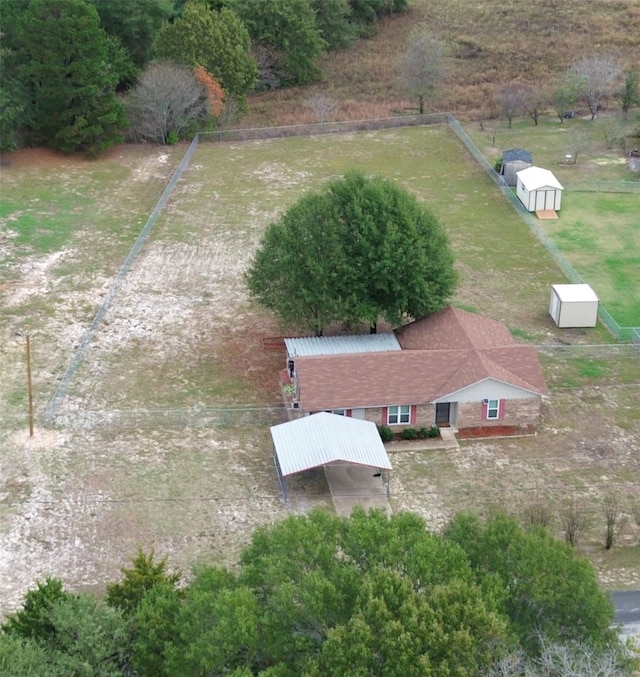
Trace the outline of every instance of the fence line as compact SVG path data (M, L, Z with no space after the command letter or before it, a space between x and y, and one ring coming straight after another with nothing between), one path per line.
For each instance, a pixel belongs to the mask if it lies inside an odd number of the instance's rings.
M150 427L183 428L208 428L229 426L264 427L278 424L287 420L285 406L239 405L235 407L156 408L152 409L110 410L86 410L63 412L58 412L55 418L56 425L60 427L88 430L105 428L114 429L130 429Z
M226 129L200 133L201 140L218 142L225 141L240 141L303 136L338 133L358 132L394 128L440 124L447 122L452 117L450 113L429 114L370 119L302 124L282 126L264 127L237 129Z
M90 343L121 287L133 263L182 174L187 166L198 144L198 136L196 135L186 152L147 220L110 287L90 326L82 338L75 354L44 411L44 425L48 427L51 423L75 373L82 363Z
M604 181L596 180L588 181L571 179L564 181L565 187L573 192L594 192L617 193L623 193L640 194L640 181L627 181L623 180L617 181Z

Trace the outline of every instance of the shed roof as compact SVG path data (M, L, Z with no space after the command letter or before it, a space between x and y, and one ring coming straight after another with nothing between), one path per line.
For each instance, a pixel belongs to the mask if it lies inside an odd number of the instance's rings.
M566 302L598 302L598 298L593 289L587 284L554 284L552 287L561 301Z
M270 430L282 475L286 476L316 467L342 461L388 470L392 468L391 464L375 424L371 422L323 412L273 426Z
M523 149L519 148L516 148L503 151L503 163L518 161L521 161L530 164L532 163L532 157L531 153Z
M553 188L563 190L563 187L551 171L540 167L532 166L517 172L517 176L528 191L537 190L543 188Z
M354 353L397 351L402 350L394 333L382 333L378 334L291 338L285 339L288 356L331 355Z

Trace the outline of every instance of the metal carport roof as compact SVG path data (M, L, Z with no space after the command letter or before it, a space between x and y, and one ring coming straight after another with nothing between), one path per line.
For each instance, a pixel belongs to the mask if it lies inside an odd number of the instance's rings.
M271 433L282 477L302 471L340 461L357 464L388 470L392 467L376 426L373 422L323 412L270 427Z

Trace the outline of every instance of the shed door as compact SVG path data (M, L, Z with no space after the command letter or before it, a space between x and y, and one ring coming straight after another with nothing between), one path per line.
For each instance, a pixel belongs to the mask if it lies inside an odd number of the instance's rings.
M546 191L542 190L535 191L535 211L540 210L546 209L545 205L546 203Z
M545 209L550 210L555 210L555 190L549 190L545 192L546 198Z

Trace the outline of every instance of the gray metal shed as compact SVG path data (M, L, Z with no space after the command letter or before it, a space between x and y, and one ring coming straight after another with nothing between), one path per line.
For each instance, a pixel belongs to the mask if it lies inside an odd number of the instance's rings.
M521 148L516 148L503 151L501 170L500 173L504 178L508 186L516 187L517 183L517 172L532 166L533 162L531 153Z
M587 284L557 284L551 286L549 313L558 327L594 327L597 322L599 300L592 288Z
M390 471L392 466L376 426L373 422L322 412L270 427L274 448L274 461L285 500L287 495L286 488L286 478L293 474L339 462L344 462L367 466L381 470Z

